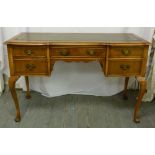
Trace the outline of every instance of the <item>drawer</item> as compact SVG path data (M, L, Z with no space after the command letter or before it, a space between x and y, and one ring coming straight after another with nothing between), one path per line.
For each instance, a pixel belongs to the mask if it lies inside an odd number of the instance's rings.
M27 74L32 75L47 75L48 73L48 65L47 60L15 60L14 62L14 66L15 74L18 74L16 75L20 74L27 75Z
M20 56L25 57L47 57L47 47L45 46L14 46L13 49L13 56L18 57L22 57Z
M110 46L109 54L109 58L122 57L136 57L143 58L144 56L144 47L142 46L131 46L133 47L127 46Z
M116 75L123 76L131 76L140 75L141 73L142 60L125 60L127 61L123 60L122 61L120 60L109 60L108 63L108 75L111 75L116 76L114 75L118 76Z
M50 56L57 57L82 57L80 56L85 57L105 57L106 52L106 48L90 48L92 47L88 48L85 47L81 48L83 47L78 48L74 47L76 48L51 48L50 52Z

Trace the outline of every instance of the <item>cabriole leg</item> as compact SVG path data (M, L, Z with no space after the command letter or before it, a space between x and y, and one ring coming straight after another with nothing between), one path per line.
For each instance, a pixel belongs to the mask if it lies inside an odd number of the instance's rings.
M139 93L135 107L134 116L134 122L139 123L140 122L140 118L139 113L142 102L142 99L147 90L147 82L145 78L143 77L138 77L137 79L140 85L140 88Z
M16 116L15 120L16 122L20 122L21 118L20 113L20 109L18 100L15 88L15 84L19 77L20 76L11 76L9 79L9 86L13 100L14 100L16 111Z

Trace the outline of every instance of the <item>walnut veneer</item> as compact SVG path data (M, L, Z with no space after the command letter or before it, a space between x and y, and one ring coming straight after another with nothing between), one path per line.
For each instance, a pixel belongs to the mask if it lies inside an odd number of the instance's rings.
M105 76L121 76L125 77L124 95L124 99L127 99L127 88L129 77L134 76L136 77L140 85L140 89L138 98L135 106L134 119L135 122L139 122L139 110L141 105L141 101L143 96L146 91L147 84L145 78L146 67L148 52L149 43L141 38L133 34L125 34L91 33L84 34L76 33L22 33L5 42L7 44L10 70L11 75L9 81L10 90L15 103L16 111L16 122L20 121L21 117L20 114L20 110L17 96L15 90L15 83L20 76L25 76L27 88L26 98L30 98L29 81L27 77L31 75L40 76L38 75L50 76L54 65L55 61L62 60L68 62L76 61L77 62L83 61L84 62L95 61L99 61L104 72Z

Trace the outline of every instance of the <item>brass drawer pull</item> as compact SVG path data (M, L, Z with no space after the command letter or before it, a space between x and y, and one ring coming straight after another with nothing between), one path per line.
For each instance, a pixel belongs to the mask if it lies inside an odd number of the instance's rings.
M69 56L70 53L68 52L70 51L64 50L59 52L61 54L59 55L65 56Z
M130 65L124 64L122 64L121 66L120 64L120 68L125 71L130 69Z
M97 53L93 50L88 50L86 53L90 56L95 56L96 54Z
M33 52L32 50L25 50L24 52L25 54L30 56L31 54L32 56Z
M128 50L123 50L121 51L124 56L129 56L131 52Z
M27 68L30 72L31 71L37 67L33 64L26 64L25 68L26 66L26 70Z

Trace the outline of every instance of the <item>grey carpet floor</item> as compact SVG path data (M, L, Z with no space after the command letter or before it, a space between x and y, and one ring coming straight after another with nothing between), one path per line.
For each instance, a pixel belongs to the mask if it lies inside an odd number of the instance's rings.
M14 121L15 111L14 105L11 96L7 90L0 98L0 127L3 128L155 128L155 101L148 103L143 103L141 110L141 123L137 124L132 121L133 112L137 94L137 91L129 91L128 95L129 99L125 102L122 98L122 93L109 97L99 97L84 95L67 95L59 97L47 98L38 93L33 91L31 92L32 98L29 100L25 99L25 94L23 91L17 90L21 109L22 118L21 122L17 123Z

